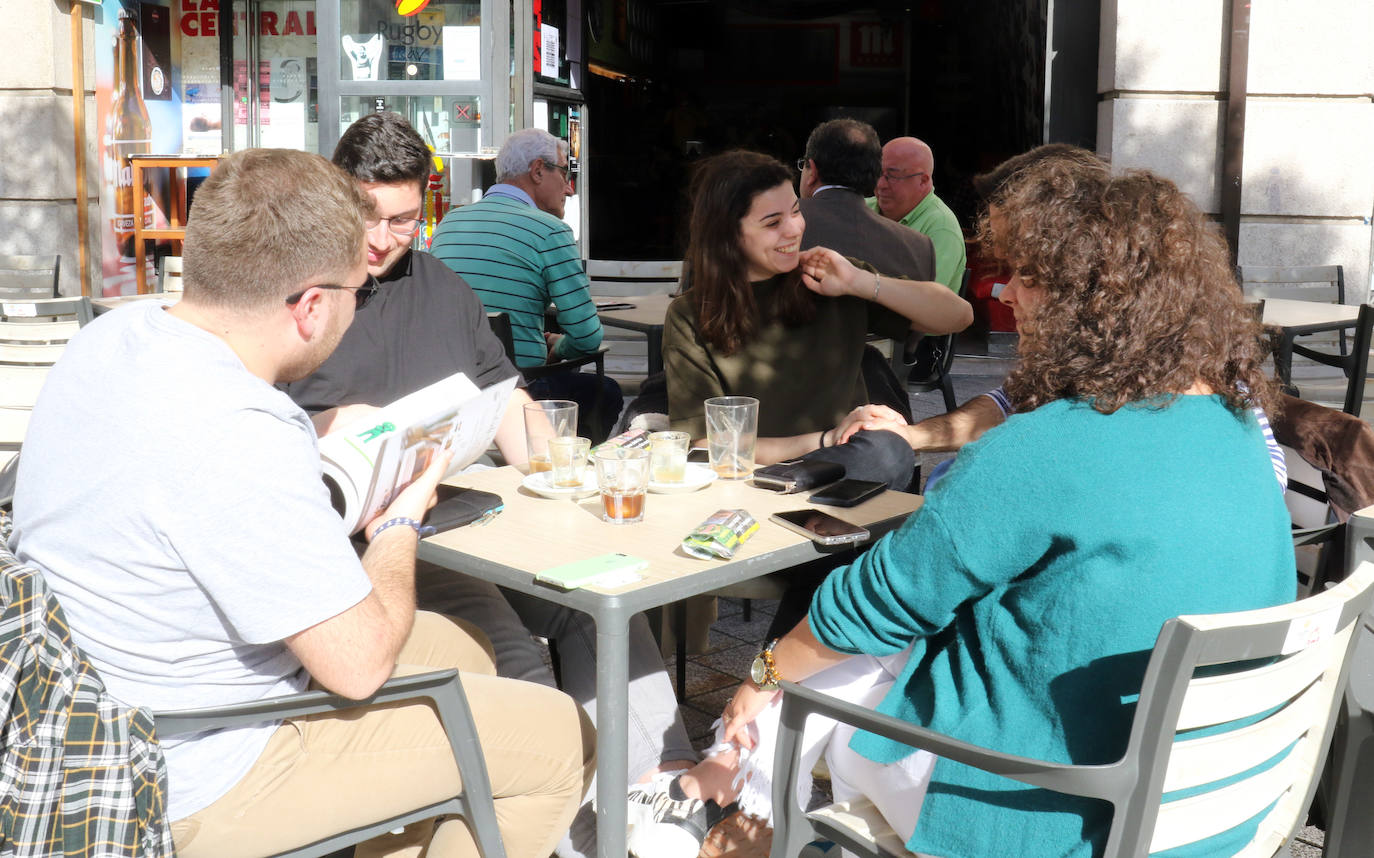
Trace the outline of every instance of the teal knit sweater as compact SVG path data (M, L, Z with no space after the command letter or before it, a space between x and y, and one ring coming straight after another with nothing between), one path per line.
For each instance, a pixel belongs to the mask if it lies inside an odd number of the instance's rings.
M1159 407L1128 407L1106 416L1077 401L1058 401L1011 419L966 448L914 517L850 565L831 574L810 605L811 628L826 646L841 652L893 655L915 642L912 658L877 710L995 750L1058 762L1110 763L1123 753L1148 654L1165 620L1181 614L1235 611L1289 602L1295 595L1294 561L1287 514L1257 425L1251 415L1235 416L1214 396L1185 396ZM1035 789L943 759L938 763L909 849L948 858L1086 856L1101 853L1110 817L1105 805ZM880 763L902 758L911 748L862 732L851 747Z

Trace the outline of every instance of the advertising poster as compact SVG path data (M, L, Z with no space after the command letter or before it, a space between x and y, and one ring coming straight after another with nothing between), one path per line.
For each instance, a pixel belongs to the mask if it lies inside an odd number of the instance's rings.
M165 226L169 193L166 176L152 176L138 188L133 187L128 155L182 152L181 106L179 72L171 62L177 30L170 25L173 11L169 5L131 0L104 0L96 20L96 90L98 145L101 173L99 230L102 250L101 296L130 294L136 291L133 232L136 217L147 227ZM154 281L151 271L153 255L149 247L149 283Z

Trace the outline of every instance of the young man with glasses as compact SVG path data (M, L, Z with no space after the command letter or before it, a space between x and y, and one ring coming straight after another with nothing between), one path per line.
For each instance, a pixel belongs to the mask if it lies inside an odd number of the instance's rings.
M420 192L430 171L430 153L415 130L397 113L371 113L347 128L335 150L333 161L357 180L375 205L367 221L367 266L380 285L376 298L358 313L333 356L313 374L285 388L307 410L359 403L386 404L453 372L464 371L481 386L516 373L487 325L485 309L464 280L427 253L410 250L409 237L397 231L414 229L420 209ZM501 591L489 583L420 561L417 565L417 601L424 607L474 624L492 642L498 675L553 687L556 681L532 635L557 639L564 689L595 718L595 626L588 615L519 593ZM631 623L630 776L633 781L663 765L681 769L696 760L650 628L641 614ZM556 850L564 858L594 855L595 822L589 804L578 813L569 836ZM498 432L498 445L509 462L525 462L522 404L531 400L517 389L506 419L514 420L516 444L509 445ZM540 169L546 177L564 179L559 171Z
M602 330L575 239L569 226L563 220L567 198L575 192L569 178L568 144L545 131L531 127L508 136L496 158L497 181L479 202L451 209L433 235L431 252L470 283L488 310L509 314L517 363L525 368L592 353L601 345ZM590 437L589 427L613 425L623 402L619 386L609 377L602 381L599 421L590 419L598 396L596 376L575 372L564 372L538 379L528 388L535 399L570 399L579 402L579 433ZM545 333L545 311L553 303L561 335Z
M461 370L481 389L517 374L488 323L482 303L463 280L429 254L412 250L411 244L422 220L423 193L431 168L430 152L413 128L398 113L382 112L366 115L349 127L335 148L333 162L356 180L374 205L365 221L367 269L376 292L364 309L361 296L358 315L329 360L310 375L283 388L298 404L311 413L339 406L360 404L381 406ZM522 405L532 400L522 389L514 391L494 442L506 461L518 465L526 460Z
M882 172L877 180L875 196L867 200L868 205L885 217L928 236L934 244L936 267L935 280L956 291L960 288L967 259L963 233L955 215L933 191L934 154L927 144L913 137L899 137L888 142L882 149Z

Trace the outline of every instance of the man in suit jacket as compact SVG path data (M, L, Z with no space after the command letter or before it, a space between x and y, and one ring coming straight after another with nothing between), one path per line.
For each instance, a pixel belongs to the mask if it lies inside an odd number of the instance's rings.
M882 149L876 132L869 124L847 118L824 122L810 133L801 163L800 206L806 224L801 247L823 246L869 263L883 275L933 281L936 272L933 245L928 237L883 217L865 206L864 197L871 193L881 172Z

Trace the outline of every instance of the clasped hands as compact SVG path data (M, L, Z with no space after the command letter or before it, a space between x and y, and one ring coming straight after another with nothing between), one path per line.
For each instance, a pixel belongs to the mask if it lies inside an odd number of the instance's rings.
M906 419L892 408L879 404L869 404L854 408L850 413L843 418L832 433L834 444L846 443L859 430L888 430L902 434L902 427L908 425Z

